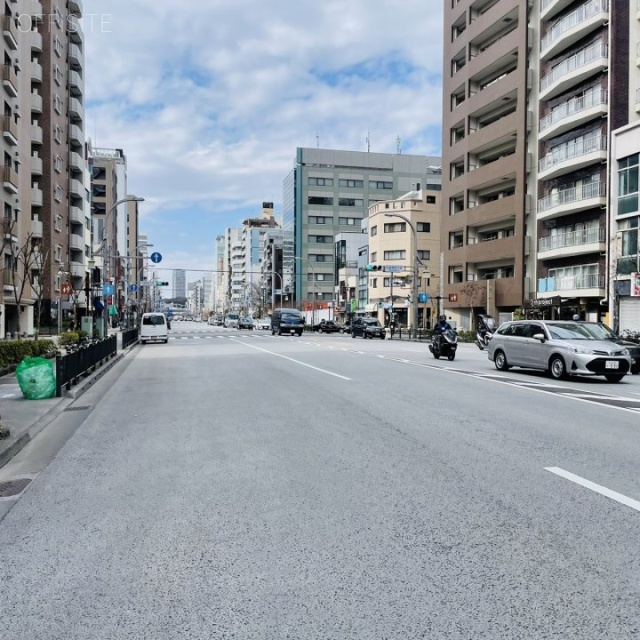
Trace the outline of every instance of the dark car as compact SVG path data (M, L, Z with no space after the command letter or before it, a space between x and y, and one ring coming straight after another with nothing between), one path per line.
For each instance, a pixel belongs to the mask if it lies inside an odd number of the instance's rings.
M317 324L313 326L313 331L317 331L319 333L344 333L346 329L344 325L339 324L332 320L322 320Z
M386 336L384 328L377 319L368 317L355 319L351 324L351 336L354 338L359 335L366 339L367 338L376 338L385 339Z
M244 329L253 330L254 326L253 318L246 316L245 317L241 317L238 321L238 329Z

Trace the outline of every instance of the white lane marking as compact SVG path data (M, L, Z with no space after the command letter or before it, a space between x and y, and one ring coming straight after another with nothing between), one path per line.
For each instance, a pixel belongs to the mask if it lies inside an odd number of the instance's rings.
M618 502L635 510L640 512L640 501L635 500L624 495L592 482L574 474L557 467L547 467L546 470L577 484Z
M285 359L300 365L326 374L332 376L339 378L346 381L351 381L352 379L309 364L289 357L284 355L273 352L269 350L242 342L239 343L243 345L269 354L278 357ZM234 341L238 341L237 339L233 338Z

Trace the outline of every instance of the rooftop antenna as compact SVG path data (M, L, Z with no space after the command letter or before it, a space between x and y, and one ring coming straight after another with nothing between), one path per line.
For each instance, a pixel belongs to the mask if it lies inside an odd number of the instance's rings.
M396 139L397 149L397 154L400 155L401 155L401 137L398 135Z
M370 132L368 131L366 140L367 148L367 152L370 152Z
M317 143L317 148L319 148L319 134L317 131L316 135Z

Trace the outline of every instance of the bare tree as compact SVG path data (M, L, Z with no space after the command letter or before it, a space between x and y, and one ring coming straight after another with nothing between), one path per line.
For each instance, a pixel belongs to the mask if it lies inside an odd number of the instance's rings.
M474 307L480 296L486 290L484 286L475 281L468 281L461 289L461 293L468 306L470 307L471 319L471 329L472 331L476 323L475 322Z
M34 297L34 321L36 334L40 334L40 329L42 310L42 304L45 288L42 273L44 265L48 263L50 254L50 247L43 251L43 247L40 241L35 245L36 253L33 267L28 274L30 281L31 287Z

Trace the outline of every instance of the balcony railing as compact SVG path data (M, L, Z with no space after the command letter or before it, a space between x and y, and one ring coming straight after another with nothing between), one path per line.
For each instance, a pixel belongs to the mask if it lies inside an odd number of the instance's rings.
M606 151L607 147L607 137L598 135L573 143L564 145L554 148L552 152L542 158L539 162L539 170L541 172L565 161L599 151Z
M599 59L608 57L608 46L600 41L590 46L579 51L556 66L546 75L540 80L540 89L542 92L562 77L579 69Z
M603 89L599 91L594 91L582 96L575 97L568 101L561 104L555 108L547 115L540 120L539 129L541 133L548 128L553 125L580 112L602 104L608 104L608 91Z
M562 232L551 236L539 239L538 248L540 252L563 248L580 246L590 244L601 243L605 241L606 233L604 228L594 227L595 228Z
M591 0L559 20L541 40L540 45L540 51L542 52L550 46L564 34L569 30L588 20L595 15L609 10L609 5L608 0Z
M563 190L549 195L538 200L537 212L541 213L552 208L592 198L603 197L606 195L606 182L594 182Z
M541 278L538 281L538 292L541 293L587 289L600 289L604 288L605 282L605 276L602 274L581 274L583 275L565 276Z

